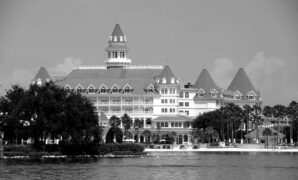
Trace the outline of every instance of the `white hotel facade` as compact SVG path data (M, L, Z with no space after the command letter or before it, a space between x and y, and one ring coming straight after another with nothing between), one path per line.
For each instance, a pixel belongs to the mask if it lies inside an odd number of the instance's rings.
M189 83L184 86L180 84L178 77L174 74L169 66L134 66L128 56L129 50L127 46L126 37L117 23L109 39L108 46L106 50L108 58L105 62L106 66L80 67L76 68L65 77L54 81L58 86L81 93L92 101L97 110L99 117L99 123L103 126L109 127L108 119L114 115L120 117L126 112L134 121L137 118L144 120L144 127L140 129L139 138L142 142L149 141L153 141L153 137L143 138L142 131L149 130L156 136L157 132L161 136L173 131L177 134L176 144L191 144L191 140L192 122L195 117L205 112L216 110L227 103L232 102L241 105L247 104L252 105L261 103L261 97L260 92L256 90L242 68L241 67L227 89L219 88L214 82L207 69L203 69L196 80L193 84ZM32 82L42 85L51 78L46 69L42 67L34 78ZM133 134L135 130L131 130Z

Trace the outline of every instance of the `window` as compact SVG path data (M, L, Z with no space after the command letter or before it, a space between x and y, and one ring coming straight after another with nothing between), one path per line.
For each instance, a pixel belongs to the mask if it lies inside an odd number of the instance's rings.
M166 78L164 76L162 79L162 83L165 84L166 84Z
M124 37L120 36L120 42L123 42L123 38Z
M114 41L117 41L117 36L114 36Z
M183 98L184 93L182 92L180 92L180 96L178 97Z
M130 93L130 87L126 86L124 90L125 93Z
M81 88L80 85L77 89L77 93L80 94L83 92L82 86Z
M95 93L95 90L93 86L92 86L88 89L88 93L93 94Z
M170 113L175 113L175 108L170 108Z
M183 102L179 102L179 106L183 107Z
M107 91L106 87L103 86L100 90L100 93L106 93Z
M189 115L189 111L185 111L186 115Z
M37 80L37 85L41 85L42 83L42 81L39 77Z
M175 94L176 93L176 89L174 88L170 88L170 94Z
M204 92L203 91L199 91L198 95L201 97L205 96L204 95Z
M185 106L188 107L189 107L189 102L185 102Z
M114 86L112 90L112 93L118 93L119 91L118 87Z
M175 79L173 78L171 78L171 84L174 84L175 83Z
M120 58L124 58L125 57L125 53L124 52L120 52Z
M168 89L166 88L161 88L161 93L164 94L168 94Z
M66 85L65 90L68 94L71 90L72 89L68 86L67 87Z
M219 100L216 100L216 106L219 106L220 104Z
M189 98L189 92L185 92L185 98Z
M163 104L167 104L168 103L167 99L162 99L161 102Z
M118 58L118 53L116 52L112 52L113 58Z
M170 99L170 103L173 104L175 103L175 99Z
M235 99L240 100L241 98L242 97L238 94L234 96Z
M210 93L212 97L216 97L217 95L217 93L213 91Z
M111 52L108 52L108 57L110 60L111 56Z
M168 127L168 122L165 122L165 127Z
M165 127L165 126L164 122L161 122L161 127Z
M248 98L250 100L255 100L255 96L251 95L249 95Z
M174 122L171 122L171 127L174 127Z
M167 113L167 108L161 108L161 112L163 113Z

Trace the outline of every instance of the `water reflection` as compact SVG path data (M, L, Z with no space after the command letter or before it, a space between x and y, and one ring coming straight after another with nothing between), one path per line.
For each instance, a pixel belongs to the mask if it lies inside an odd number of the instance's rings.
M202 153L186 152L176 153L172 152L170 153L153 153L153 157L139 158L126 158L110 159L106 158L98 159L70 159L26 160L5 160L0 162L0 178L7 179L128 179L218 179L294 179L298 179L298 154L272 153Z

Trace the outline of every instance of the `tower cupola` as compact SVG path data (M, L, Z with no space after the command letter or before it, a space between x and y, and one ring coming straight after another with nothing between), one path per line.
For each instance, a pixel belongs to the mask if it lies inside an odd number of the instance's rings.
M127 53L128 55L129 50L126 43L126 37L123 33L121 29L119 24L116 24L116 25L112 33L109 38L108 45L108 46L106 49L108 55L108 59L106 60L107 68L126 68L130 63L131 65L131 60L127 58Z

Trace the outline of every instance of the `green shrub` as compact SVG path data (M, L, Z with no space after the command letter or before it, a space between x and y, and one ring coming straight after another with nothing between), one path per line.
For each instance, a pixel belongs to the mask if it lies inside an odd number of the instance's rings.
M43 156L49 156L49 153L47 152L30 152L29 155L29 157L34 158L41 158Z
M27 154L32 151L33 151L33 149L31 145L17 145L11 144L9 145L4 145L4 152L22 152L26 154Z
M7 157L24 156L25 156L29 155L23 152L18 152L10 151L8 152L4 152L3 155Z
M136 155L137 156L141 155L145 155L148 153L143 152L139 152L125 151L116 151L112 153L115 155Z

